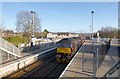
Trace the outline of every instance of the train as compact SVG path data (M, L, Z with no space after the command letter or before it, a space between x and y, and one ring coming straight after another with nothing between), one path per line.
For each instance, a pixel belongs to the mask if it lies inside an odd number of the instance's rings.
M58 44L56 58L57 62L62 63L68 63L74 55L78 49L84 42L85 41L78 37L74 37L72 38L64 38L59 41Z

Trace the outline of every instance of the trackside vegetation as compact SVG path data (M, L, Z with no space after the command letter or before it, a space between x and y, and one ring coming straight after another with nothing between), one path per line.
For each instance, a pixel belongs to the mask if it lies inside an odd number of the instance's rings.
M14 36L8 37L4 37L5 40L17 46L20 44L25 43L29 42L28 41L28 38L24 36L20 35L18 36Z

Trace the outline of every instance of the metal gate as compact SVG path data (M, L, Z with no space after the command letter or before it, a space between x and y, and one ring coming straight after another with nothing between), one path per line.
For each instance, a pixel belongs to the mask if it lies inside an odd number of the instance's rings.
M105 57L105 54L106 56L108 49L109 51L110 45L110 40L107 42L105 42L100 45L99 49L94 49L93 51L93 43L92 46L91 50L84 50L84 52L82 52L82 72L84 72L88 73L93 74L93 78L96 78L96 74L97 70L103 61Z
M97 65L97 60L96 51L92 50L83 50L86 52L82 52L82 72L89 73L89 74L93 74L94 79L96 77Z

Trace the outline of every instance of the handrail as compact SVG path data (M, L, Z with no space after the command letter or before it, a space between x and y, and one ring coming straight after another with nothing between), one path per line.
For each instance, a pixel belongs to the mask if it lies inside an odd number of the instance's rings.
M10 51L7 53L9 53L18 57L20 57L20 54L21 50L14 45L8 42L2 38L0 36L0 48L5 50L6 51Z

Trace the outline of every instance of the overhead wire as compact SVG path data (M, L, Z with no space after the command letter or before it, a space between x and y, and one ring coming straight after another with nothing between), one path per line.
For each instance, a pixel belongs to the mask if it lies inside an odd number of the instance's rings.
M97 11L96 10L96 15L99 14L105 10L110 7L117 2L110 2L110 3L106 5L106 6L101 9ZM119 0L114 0L117 1Z
M100 9L95 11L95 15L97 15L103 12L110 7L114 5L116 5L114 4L118 2L118 0L113 1L115 2L110 2L104 7ZM105 3L105 2L104 1L104 3ZM106 1L106 3L107 3L107 2Z

